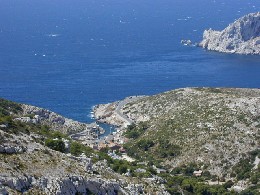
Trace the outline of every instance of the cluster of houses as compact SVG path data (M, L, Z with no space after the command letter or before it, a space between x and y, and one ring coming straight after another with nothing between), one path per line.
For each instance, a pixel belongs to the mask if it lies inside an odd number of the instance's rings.
M93 123L88 126L87 126L85 130L71 135L69 136L74 140L80 141L83 144L95 149L98 143L98 136L99 134L104 132L104 129L99 126L98 124L94 123Z
M100 150L107 149L112 152L109 153L112 158L119 159L119 157L115 156L113 152L114 151L118 151L123 154L127 151L121 146L128 141L128 139L123 137L120 133L117 132L111 133L109 135L102 137L104 138L99 139L99 135L104 132L104 129L94 122L93 124L87 127L84 131L77 133L71 135L70 137L74 140L80 141L81 143L90 147L96 150Z

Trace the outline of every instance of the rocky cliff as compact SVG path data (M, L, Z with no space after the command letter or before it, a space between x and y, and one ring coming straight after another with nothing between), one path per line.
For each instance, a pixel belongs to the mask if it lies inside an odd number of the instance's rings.
M247 54L260 55L260 12L252 13L242 17L237 20L222 31L217 31L210 29L204 31L203 38L202 42L198 45L206 49L221 52L228 53Z

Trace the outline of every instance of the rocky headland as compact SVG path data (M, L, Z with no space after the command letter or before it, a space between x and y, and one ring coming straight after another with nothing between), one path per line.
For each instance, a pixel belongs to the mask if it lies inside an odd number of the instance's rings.
M159 162L160 166L167 167L169 171L179 170L184 166L194 162L199 170L209 173L225 180L232 180L234 184L232 188L240 191L252 185L248 177L242 177L238 176L239 172L234 171L245 161L248 162L249 170L252 174L259 169L259 153L257 152L258 156L251 155L256 151L259 151L260 113L260 89L210 88L185 88L167 92L152 96L143 97L132 102L126 103L117 110L116 109L120 102L117 102L101 106L101 111L98 106L96 111L102 120L115 125L122 126L123 121L118 116L117 111L133 122L129 127L122 130L121 134L129 138L129 142L125 146L130 156L138 160L144 161Z
M223 30L221 31L216 31L211 29L205 30L203 35L203 39L199 45L200 46L208 50L216 51L225 53L248 54L256 55L260 55L260 11L255 13L251 13L240 18Z
M15 119L18 120L26 122L38 123L42 125L48 125L53 129L59 131L63 133L67 133L69 134L82 131L86 129L91 126L91 125L84 123L83 123L69 119L56 113L43 108L38 107L25 104L21 104L20 103L22 111L17 115L20 116Z

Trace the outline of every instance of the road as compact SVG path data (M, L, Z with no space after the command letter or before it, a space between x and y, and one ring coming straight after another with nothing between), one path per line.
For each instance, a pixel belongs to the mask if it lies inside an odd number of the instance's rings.
M121 112L121 109L127 104L131 102L135 101L144 97L145 96L130 96L132 97L127 97L127 98L119 102L115 110L115 112L122 121L124 121L124 127L128 127L127 126L132 124L133 122L133 121Z

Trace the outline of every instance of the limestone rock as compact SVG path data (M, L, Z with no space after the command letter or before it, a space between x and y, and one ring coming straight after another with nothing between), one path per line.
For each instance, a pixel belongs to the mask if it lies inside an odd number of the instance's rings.
M23 122L38 123L42 124L43 125L48 125L52 127L53 129L58 130L64 133L73 133L82 131L86 129L89 125L87 124L72 120L64 117L58 114L53 112L46 109L41 108L29 105L21 104L23 110L22 117L16 118L16 120L19 120ZM23 117L27 115L33 115L33 120L29 117Z
M22 153L26 151L26 149L24 147L20 146L16 146L4 145L0 145L0 153L7 154L11 154Z
M132 194L132 192L142 192L142 185L132 185L128 189L130 193L126 193L124 189L120 187L119 183L111 181L101 179L97 178L84 178L80 176L70 176L65 178L53 177L42 178L36 179L33 177L0 177L0 182L2 183L0 186L0 194L8 194L8 192L2 185L9 187L11 189L21 192L27 191L30 188L36 187L43 190L47 194L65 195L69 195L78 193L83 194L89 194L89 192L96 194L105 195L115 195L119 193L124 194Z
M0 194L3 195L8 195L8 192L4 187L0 186Z
M221 52L228 53L247 54L260 55L260 12L252 13L242 17L237 20L222 31L217 31L210 29L204 31L203 38L202 42L198 45L206 49Z
M18 191L21 192L25 191L30 188L32 180L32 177L27 177L23 176L25 177L0 177L0 183L2 183L4 185L9 187L10 188Z

